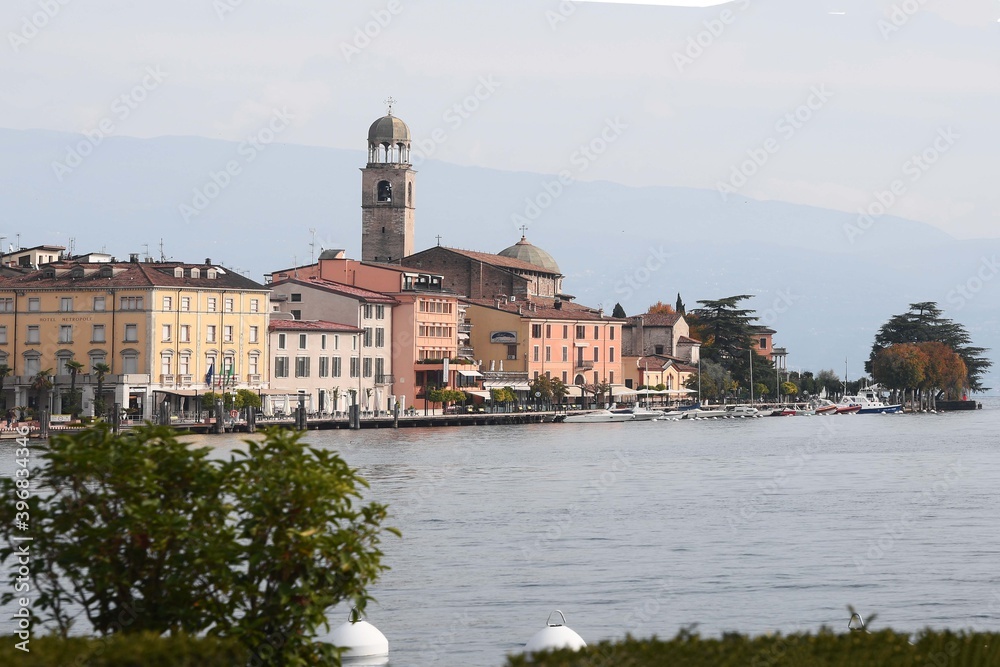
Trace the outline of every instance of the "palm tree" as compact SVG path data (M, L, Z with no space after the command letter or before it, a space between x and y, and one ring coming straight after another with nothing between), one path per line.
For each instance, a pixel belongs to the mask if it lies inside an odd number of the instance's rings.
M111 367L103 362L94 364L93 369L97 378L97 395L95 399L94 406L95 416L103 416L105 412L105 407L103 393L103 385L106 374L111 373Z
M36 415L43 406L41 399L44 392L49 392L53 387L53 383L49 378L52 373L52 368L39 371L33 378L29 388L35 392L36 402Z
M3 406L6 410L6 401L3 397L3 387L5 379L12 374L13 370L11 367L6 364L0 364L0 397L3 401ZM6 415L6 412L3 414Z
M80 408L80 402L77 397L76 390L76 380L78 372L85 368L81 362L73 360L64 363L66 369L70 372L71 382L70 394L72 402L72 406L71 411L73 419L77 418Z

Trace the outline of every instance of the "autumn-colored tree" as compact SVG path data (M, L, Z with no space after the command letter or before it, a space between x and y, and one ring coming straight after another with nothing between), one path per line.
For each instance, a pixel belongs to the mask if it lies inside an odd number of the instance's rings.
M676 310L673 306L666 304L661 300L650 306L647 312L650 314L675 314Z
M917 344L918 348L926 354L927 362L925 377L924 381L920 388L930 392L931 396L936 398L938 394L942 393L953 396L960 395L968 383L968 372L966 364L959 354L946 344L932 341Z

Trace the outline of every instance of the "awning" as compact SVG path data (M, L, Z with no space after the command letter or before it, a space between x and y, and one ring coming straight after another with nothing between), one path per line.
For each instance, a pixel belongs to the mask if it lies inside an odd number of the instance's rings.
M514 390L526 391L530 389L530 384L526 382L514 382L492 381L488 381L483 384L486 389L497 388L503 388L508 387Z
M675 390L667 390L666 393L673 395L688 395L698 393L694 390L688 389L679 389Z
M482 377L483 374L477 371L458 370L456 371L460 376L473 378L476 377Z
M583 342L576 342L575 341L574 346L578 348L584 348L588 347L588 344Z
M582 387L572 385L566 387L566 397L583 397L583 391Z
M180 396L189 397L197 396L203 393L193 389L188 390L180 389L154 389L152 393L160 393Z
M491 399L491 393L487 391L470 390L466 390L465 393L470 395L475 396L486 399Z
M611 389L611 394L620 396L621 395L632 395L637 393L637 391L633 389L629 388L624 385L613 385Z

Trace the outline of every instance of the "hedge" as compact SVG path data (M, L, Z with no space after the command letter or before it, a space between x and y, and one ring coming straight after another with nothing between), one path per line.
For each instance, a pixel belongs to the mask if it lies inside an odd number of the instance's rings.
M140 634L113 635L103 639L73 637L66 639L54 636L31 638L28 647L31 653L26 653L14 646L22 640L14 636L3 636L0 645L0 665L22 665L36 667L241 667L248 664L248 652L237 641L212 638L197 638L185 635L163 637L150 633Z
M815 634L807 633L750 637L734 634L708 639L684 631L672 640L642 640L629 637L617 643L601 642L578 652L566 650L528 656L509 656L507 667L995 667L1000 665L1000 634L925 631L914 637L888 630L871 633L836 634L826 628Z

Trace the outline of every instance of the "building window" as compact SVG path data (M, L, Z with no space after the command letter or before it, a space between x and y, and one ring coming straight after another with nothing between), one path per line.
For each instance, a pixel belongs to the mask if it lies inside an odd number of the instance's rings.
M593 381L594 385L599 384L599 373L596 371L594 371L593 376Z
M73 329L72 325L61 325L59 328L59 343L72 343L72 333Z
M168 354L161 354L161 375L172 375L172 355Z
M507 360L513 360L517 358L517 345L507 345Z
M99 364L106 364L106 357L105 352L101 351L92 351L89 356L89 361L92 370Z
M563 329L562 335L563 339L568 339L569 337L569 326L567 325L563 325L562 329Z
M274 376L278 378L287 378L289 375L289 360L287 356L275 357L274 372Z
M546 325L546 332L545 336L550 339L552 336L551 328L552 329L551 325Z
M585 326L579 325L576 328L576 339L585 339Z
M290 296L290 301L298 303L298 302L302 302L302 294L300 293L292 293Z
M164 296L162 299L162 311L172 311L172 296Z
M40 299L36 297L30 297L28 300L28 308L29 312L36 312L40 311Z
M615 360L615 348L610 346L609 351L609 362L613 363Z
M0 326L0 344L7 344L7 326Z
M207 297L207 312L217 312L217 297Z
M234 312L234 298L224 298L224 308L225 312Z
M259 299L254 298L250 300L250 313L259 313Z
M248 373L251 375L259 375L259 356L256 354L251 354L248 358Z
M339 335L335 334L333 337L333 349L335 350L339 350Z
M234 327L231 325L223 325L223 342L232 343L234 340Z
M190 305L191 301L190 297L181 297L180 302L180 310L184 312L190 311Z
M376 381L380 383L385 382L385 359L381 357L375 358L375 369Z
M350 378L357 378L359 375L359 361L358 357L352 357L350 360Z
M366 378L371 378L373 375L373 361L371 357L367 357L363 359L363 376Z
M760 343L760 349L766 349L767 345L767 339L765 338L760 338L759 345Z
M249 326L249 343L259 343L259 326Z
M551 359L551 347L546 345L545 350L545 361L550 363Z
M536 362L540 361L540 348L538 345L534 345L536 346L533 346L533 361Z
M126 324L124 332L125 334L124 338L125 342L138 342L138 325L134 324Z
M568 362L568 356L569 358L568 349L570 349L566 346L563 346L562 349L562 361L564 362Z
M123 353L123 370L122 368L123 374L137 374L139 369L138 366L138 354L133 351L128 351Z
M599 326L594 326L594 338L595 340L599 340L599 333L600 329Z
M593 351L593 361L595 362L599 362L599 348L594 346Z
M190 355L184 354L179 356L178 369L178 373L181 375L190 375Z
M162 342L170 342L171 340L172 328L170 324L162 325Z
M303 319L302 316L302 311L297 309L289 311L293 320L297 320L301 321Z
M385 317L385 305L376 305L375 308L375 318L382 321Z
M609 371L609 384L613 384L614 382L614 373L613 371Z
M206 342L211 343L216 342L216 336L217 332L216 325L208 325L206 329Z
M120 310L143 310L143 297L121 297L120 304Z
M384 328L379 327L375 329L375 347L380 348L385 347L385 332Z
M278 336L278 349L286 349L286 334L280 333Z
M363 331L363 347L372 347L373 338L372 337L372 328L366 326Z
M310 360L309 357L298 356L296 359L295 376L301 378L309 377L310 371L309 365Z
M655 347L654 345L654 353L657 355L662 355L664 352L664 346L660 345L656 345Z
M0 298L0 312L14 312L14 298Z
M180 325L179 332L180 342L185 343L191 342L191 338L190 334L191 330L191 325Z
M612 326L609 329L609 334L610 340L615 340L615 328L616 327Z
M298 349L303 350L307 348L307 334L298 334Z
M369 304L363 305L363 319L371 319L373 316L373 306Z
M562 371L562 381L565 385L568 381L568 375L567 371Z
M332 373L334 378L340 378L342 375L342 362L341 357L337 356L332 358Z
M327 335L325 334L321 334L320 337L320 349L322 350L326 350L327 348Z
M319 359L318 377L325 378L329 376L329 358L322 355Z
M60 297L60 312L73 312L73 297Z
M532 338L538 339L542 337L542 324L532 324Z

